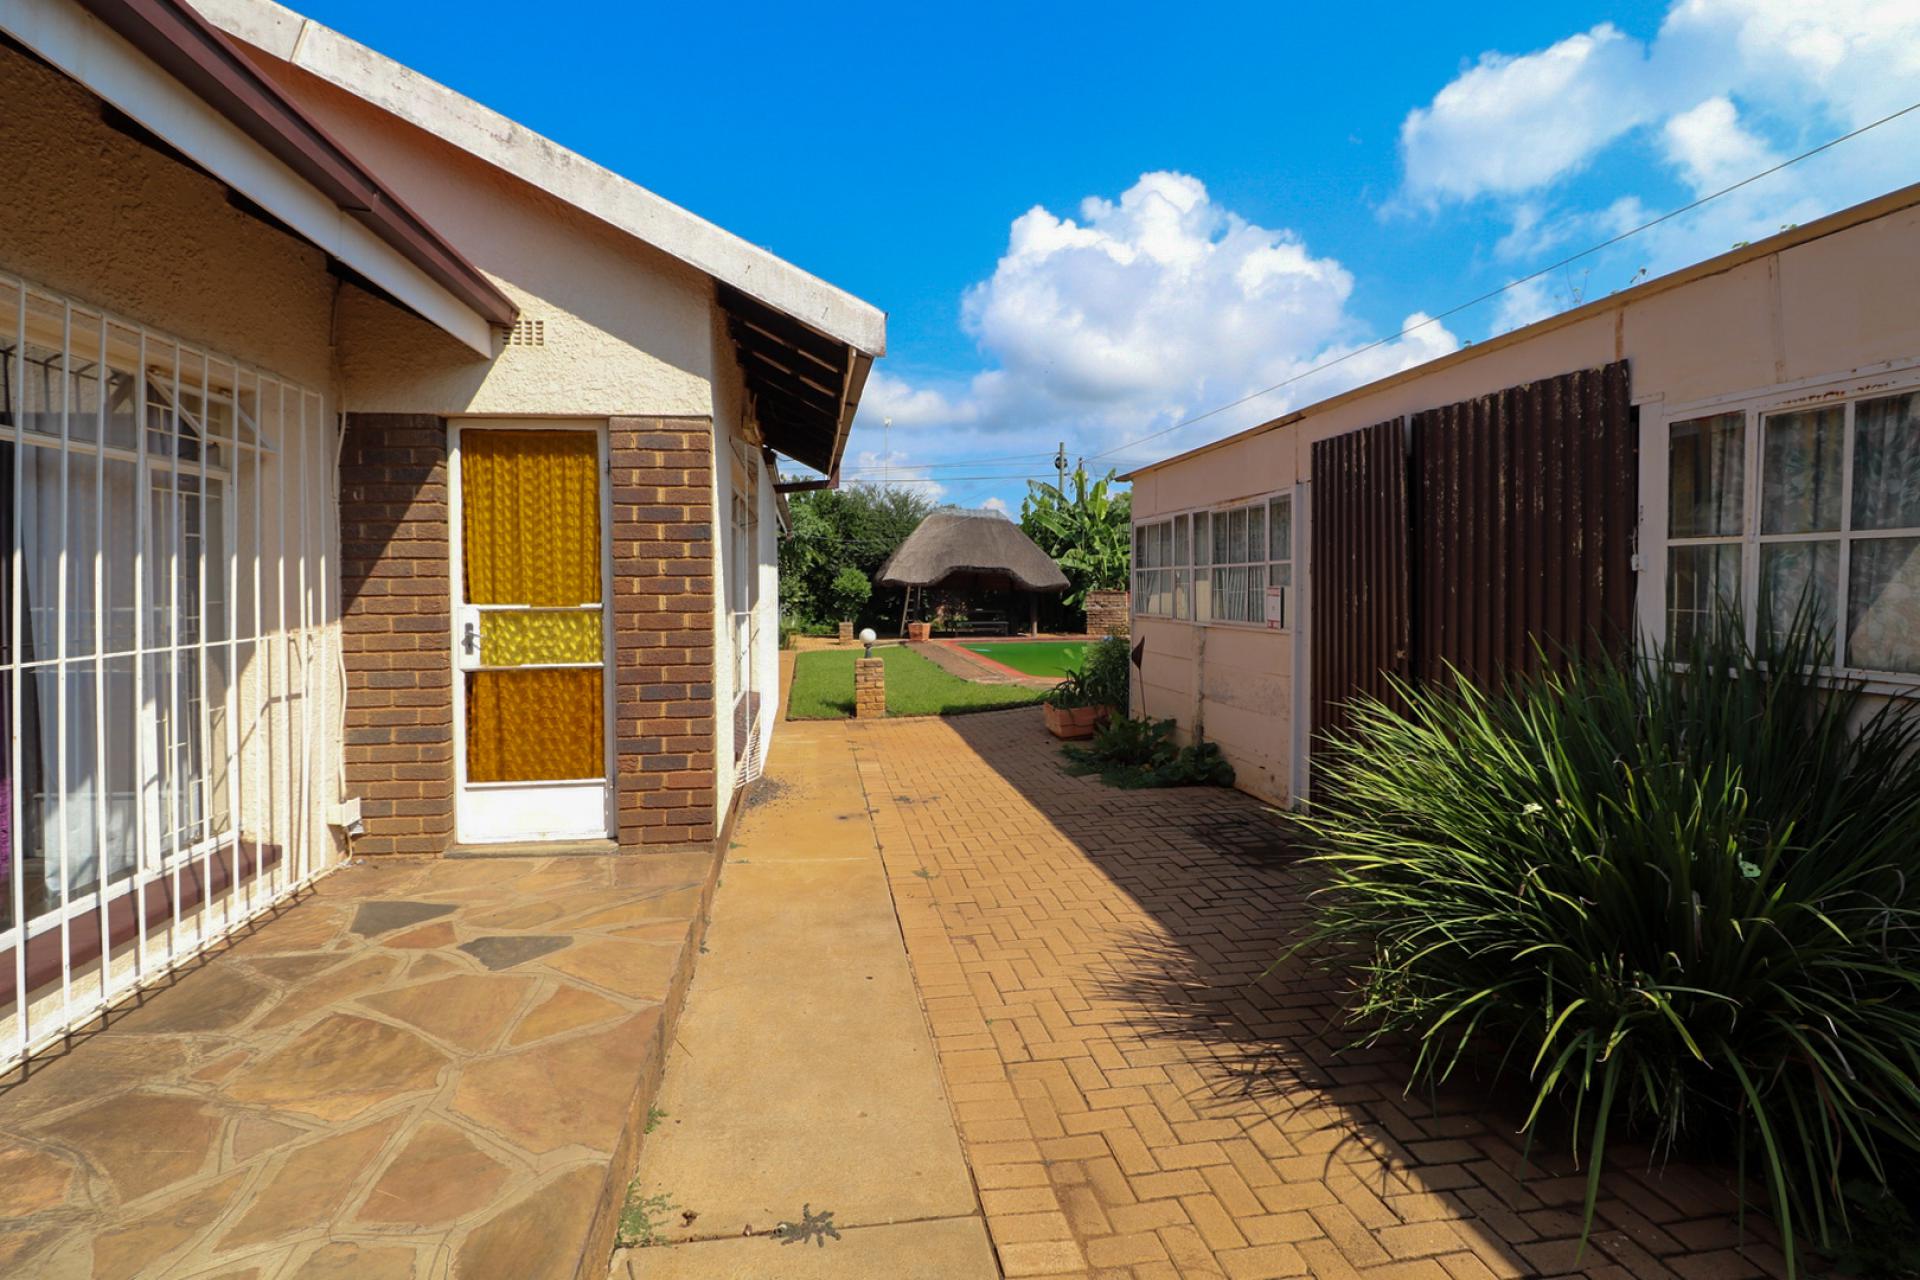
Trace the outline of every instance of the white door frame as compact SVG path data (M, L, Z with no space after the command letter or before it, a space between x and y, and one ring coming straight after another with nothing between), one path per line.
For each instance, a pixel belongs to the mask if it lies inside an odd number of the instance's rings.
M614 651L609 428L604 419L500 419L449 419L449 587L450 623L447 654L452 680L456 842L466 844L610 839L614 829L615 786ZM591 432L597 441L601 582L603 733L603 779L594 780L493 783L469 783L466 754L466 671L459 659L464 601L464 528L460 436L466 429Z

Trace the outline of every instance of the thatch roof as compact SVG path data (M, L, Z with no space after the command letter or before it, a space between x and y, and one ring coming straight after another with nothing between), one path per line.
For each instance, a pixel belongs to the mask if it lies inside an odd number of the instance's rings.
M1070 583L1055 563L1015 524L996 511L945 508L928 515L881 567L875 581L882 586L933 587L954 578L1004 579L1017 589L1049 593L1066 591Z

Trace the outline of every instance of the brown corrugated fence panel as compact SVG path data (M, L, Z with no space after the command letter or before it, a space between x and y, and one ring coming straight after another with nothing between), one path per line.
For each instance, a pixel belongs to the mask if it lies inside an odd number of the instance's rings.
M1483 686L1507 670L1535 671L1541 645L1551 654L1580 654L1624 644L1631 633L1633 536L1637 517L1637 429L1625 361L1522 385L1413 416L1414 669L1422 680L1442 679L1451 666ZM1320 506L1316 445L1316 520Z
M1399 419L1313 443L1312 450L1312 726L1315 739L1347 728L1346 700L1358 693L1390 699L1389 675L1407 679L1411 672L1411 613L1407 468L1404 420Z

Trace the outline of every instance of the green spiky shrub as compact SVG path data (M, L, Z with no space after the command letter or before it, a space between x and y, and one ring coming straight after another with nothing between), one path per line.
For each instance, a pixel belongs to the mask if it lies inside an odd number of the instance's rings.
M1434 1082L1496 1045L1529 1082L1528 1142L1548 1112L1571 1118L1573 1154L1587 1161L1586 1229L1609 1140L1625 1129L1670 1147L1686 1137L1723 1143L1758 1162L1791 1265L1795 1227L1828 1245L1849 1231L1843 1185L1885 1185L1920 1152L1920 771L1914 711L1810 675L1827 656L1800 623L1751 650L1732 626L1711 628L1670 663L1643 656L1578 664L1494 690L1400 688L1401 710L1373 701L1358 706L1356 731L1316 764L1316 806L1299 818L1332 881L1318 893L1312 950L1357 978L1351 1010L1371 1042L1390 1035L1415 1045L1414 1083Z

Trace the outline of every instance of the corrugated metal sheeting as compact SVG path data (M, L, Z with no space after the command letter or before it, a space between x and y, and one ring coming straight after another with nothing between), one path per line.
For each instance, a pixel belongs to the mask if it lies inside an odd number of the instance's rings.
M1452 666L1479 685L1496 679L1505 670L1537 671L1541 654L1579 654L1621 643L1630 634L1633 599L1631 556L1637 513L1637 434L1624 361L1534 382L1415 415L1411 434L1415 544L1415 671L1424 680L1441 680Z
M1317 442L1312 446L1312 672L1313 728L1316 735L1346 727L1345 700L1359 693L1390 698L1389 676L1410 676L1411 632L1407 474L1404 419L1396 419Z
M1539 651L1579 654L1624 643L1631 631L1633 538L1637 519L1637 425L1625 362L1617 363L1521 385L1413 416L1409 429L1398 420L1316 442L1312 450L1313 726L1315 737L1347 726L1343 703L1357 693L1386 698L1389 675L1438 681L1453 667L1479 683L1539 666Z

